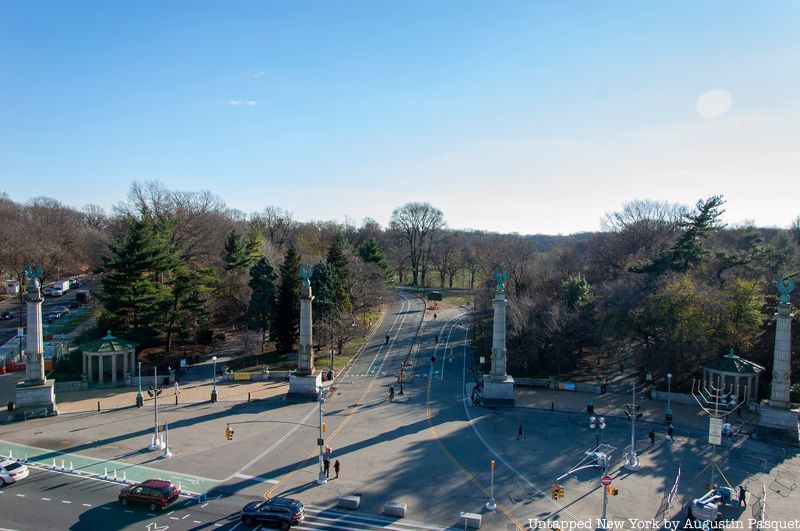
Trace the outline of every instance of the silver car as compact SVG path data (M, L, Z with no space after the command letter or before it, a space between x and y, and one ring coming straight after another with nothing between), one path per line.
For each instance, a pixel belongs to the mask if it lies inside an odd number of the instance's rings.
M12 483L25 478L29 475L29 470L27 466L15 460L7 459L0 462L0 482L4 485Z

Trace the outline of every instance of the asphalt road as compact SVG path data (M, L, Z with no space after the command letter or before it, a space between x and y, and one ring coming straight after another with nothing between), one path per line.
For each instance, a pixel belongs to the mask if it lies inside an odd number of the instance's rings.
M27 328L26 313L26 305L24 302L20 304L18 296L0 304L0 313L7 311L13 311L17 314L12 319L0 321L0 346L17 335L17 327ZM45 296L42 305L42 311L43 319L51 311L55 308L62 306L68 307L75 299L75 292L78 290L70 290L64 296L58 297ZM96 294L100 283L96 280L82 280L80 290L88 289Z

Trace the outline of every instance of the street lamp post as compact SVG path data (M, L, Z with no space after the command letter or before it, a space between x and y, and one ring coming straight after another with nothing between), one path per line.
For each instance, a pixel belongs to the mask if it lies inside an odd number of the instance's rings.
M598 417L592 416L590 419L590 429L595 430L596 434L596 458L601 458L603 466L603 477L606 477L608 461L606 454L597 452L600 447L600 439L601 433L606 427L605 419L602 417ZM606 520L607 514L608 490L606 486L603 486L604 490L603 507L603 512L598 529L603 530L607 530L608 528Z
M164 445L159 435L158 426L158 417L157 398L160 392L158 388L157 377L157 367L154 366L153 394L154 404L154 433L152 443L149 448L151 450L164 450Z
M142 364L140 360L138 363L138 392L136 396L136 404L137 408L141 408L143 405L143 399L141 383L141 368Z
M212 356L213 366L213 381L211 395L211 402L213 403L217 402L216 378L217 373L216 368L217 356Z
M672 423L673 415L671 407L671 385L672 373L667 373L668 385L668 401L667 408L665 412L665 423Z
M318 484L325 484L327 481L324 470L324 452L325 448L324 441L325 426L323 422L323 409L324 399L321 392L319 395L319 438L318 443L320 451L319 458L319 475L317 481Z

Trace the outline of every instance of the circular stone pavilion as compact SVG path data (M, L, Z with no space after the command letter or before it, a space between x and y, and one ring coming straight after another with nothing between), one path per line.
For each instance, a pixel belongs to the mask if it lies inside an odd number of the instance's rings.
M743 401L748 405L751 400L758 400L758 382L759 374L764 371L764 367L734 354L732 347L728 354L702 363L703 371L703 386L709 388L711 384L716 388L723 389L730 395L735 395L738 404Z
M89 384L105 384L106 378L110 372L110 384L117 384L119 380L123 384L135 374L136 358L135 348L139 346L138 343L117 338L108 331L106 336L100 339L80 345L79 346L83 353L83 376Z

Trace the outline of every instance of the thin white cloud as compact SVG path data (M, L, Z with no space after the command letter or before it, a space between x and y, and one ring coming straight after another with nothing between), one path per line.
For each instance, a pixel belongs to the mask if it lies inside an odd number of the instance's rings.
M252 107L256 106L258 102L255 100L229 100L228 103L231 106L237 107L240 106L245 106Z
M243 73L243 77L253 78L257 79L262 77L266 74L265 73L264 71L258 71L252 72L248 71Z

